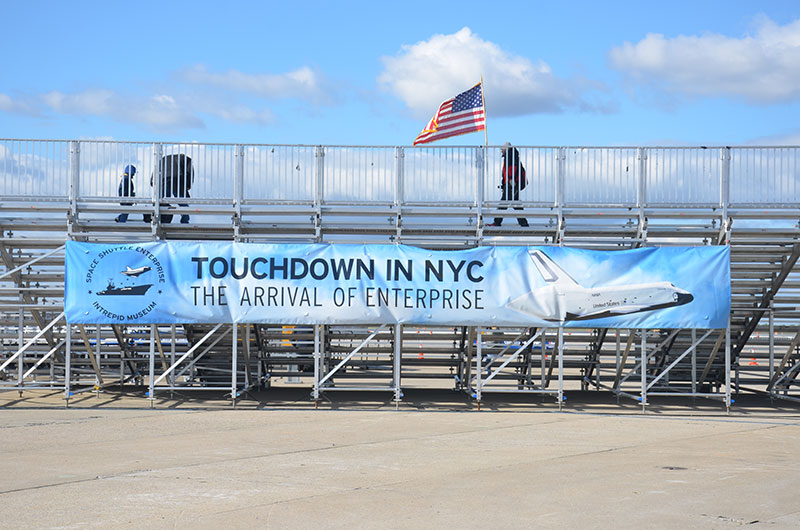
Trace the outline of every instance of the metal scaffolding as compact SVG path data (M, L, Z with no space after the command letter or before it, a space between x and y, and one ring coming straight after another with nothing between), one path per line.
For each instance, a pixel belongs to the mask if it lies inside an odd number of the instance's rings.
M400 403L405 388L453 388L480 402L489 391L550 396L561 407L569 391L594 389L647 404L660 395L719 399L729 408L737 393L749 392L798 401L800 350L800 147L518 147L530 182L517 201L499 201L500 159L498 148L187 144L92 141L0 140L0 389L19 392L35 388L62 389L67 400L77 392L137 391L150 402L193 390L211 390L235 403L253 389L303 385L314 402L336 390L383 390ZM728 328L719 330L552 329L452 326L231 325L67 325L63 314L65 240L111 243L193 239L253 242L399 243L434 249L460 249L486 245L553 245L605 250L674 245L728 245L731 249L732 306ZM160 159L175 153L192 157L196 174L190 197L170 198L160 188ZM119 196L118 181L125 165L135 165L134 195ZM487 226L494 217L508 221L501 227ZM529 226L517 226L516 217L526 217Z

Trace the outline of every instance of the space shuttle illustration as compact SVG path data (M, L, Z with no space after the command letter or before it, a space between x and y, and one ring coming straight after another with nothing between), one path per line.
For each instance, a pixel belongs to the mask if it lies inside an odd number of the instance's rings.
M546 283L543 287L531 291L511 301L509 307L549 322L562 322L588 320L670 308L690 303L695 298L692 294L666 281L626 285L587 288L578 283L546 254L542 250L528 250L528 255Z
M142 274L151 270L151 267L147 266L144 266L133 269L129 266L126 266L126 270L120 272L123 274L130 277L137 277Z
M97 292L96 294L101 296L122 295L133 295L138 296L145 295L149 289L154 285L151 284L115 286L112 280L109 279L107 287L103 290ZM136 268L132 268L127 265L125 270L119 272L128 278L125 279L129 281L133 278L137 278L141 275L151 270L150 266L144 266Z

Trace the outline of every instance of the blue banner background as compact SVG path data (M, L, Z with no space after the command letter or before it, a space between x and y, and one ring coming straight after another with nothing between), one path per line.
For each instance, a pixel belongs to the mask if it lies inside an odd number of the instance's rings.
M200 323L356 324L399 323L439 325L642 328L725 328L730 310L730 248L722 246L648 248L619 251L595 251L558 247L485 247L454 251L434 251L401 245L257 244L226 242L161 242L108 245L69 241L66 248L65 310L69 323L139 324Z

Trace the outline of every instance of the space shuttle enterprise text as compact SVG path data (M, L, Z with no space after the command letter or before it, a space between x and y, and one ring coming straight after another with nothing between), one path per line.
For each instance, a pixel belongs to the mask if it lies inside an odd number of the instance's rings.
M69 323L117 323L121 314L127 323L209 323L350 324L483 325L496 326L630 328L725 328L730 307L730 255L727 246L645 248L619 251L595 251L557 247L481 247L463 250L437 251L402 245L270 244L227 242L157 242L128 245L107 245L69 241L66 252L65 309Z

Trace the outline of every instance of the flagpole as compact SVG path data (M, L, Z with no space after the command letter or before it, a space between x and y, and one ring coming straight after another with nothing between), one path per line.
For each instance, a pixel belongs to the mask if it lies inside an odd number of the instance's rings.
M484 150L483 162L484 162L483 174L487 176L489 167L488 157L488 130L486 118L485 98L485 94L482 76L481 73L480 78L482 101L484 116L485 149ZM478 185L479 205L478 203L479 218L483 225L483 216L482 215L484 195L483 186L483 182L479 182Z
M482 99L482 103L484 114L484 122L485 142L485 146L488 150L488 130L486 117L485 96L485 88L483 84L482 75L481 73L480 79Z
M488 151L488 130L486 118L485 99L484 86L483 84L482 73L480 79L482 100L484 115L485 148L484 151L484 166L483 170L484 176L488 174L489 165L488 158L489 160ZM483 185L481 182L479 185L480 193L479 191L480 197L479 211L482 211L483 195Z

